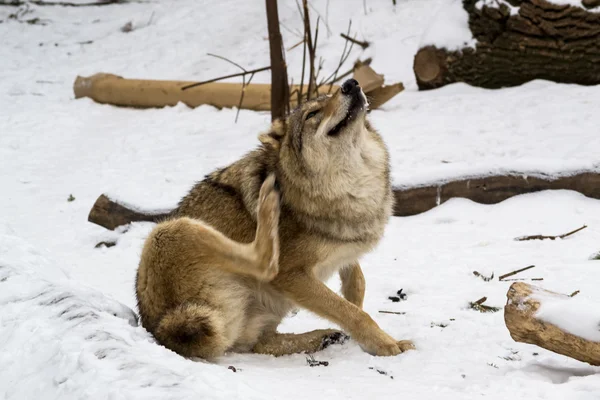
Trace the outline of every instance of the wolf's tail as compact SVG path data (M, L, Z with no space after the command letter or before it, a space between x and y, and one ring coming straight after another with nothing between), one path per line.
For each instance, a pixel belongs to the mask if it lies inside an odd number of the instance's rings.
M224 320L218 311L206 305L188 303L179 306L167 312L160 321L154 333L157 340L166 347L185 357L197 357L210 360L222 355L226 351L228 346L225 334Z

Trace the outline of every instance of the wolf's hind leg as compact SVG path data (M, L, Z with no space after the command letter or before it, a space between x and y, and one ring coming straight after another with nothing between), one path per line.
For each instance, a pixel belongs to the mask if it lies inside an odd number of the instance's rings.
M301 353L313 353L322 350L332 344L342 344L348 339L347 335L340 331L331 329L321 329L299 334L270 332L265 334L254 347L252 351L258 354L267 354L276 356L280 356Z
M259 280L270 281L277 275L279 268L279 240L278 235L279 213L279 192L275 185L275 176L270 176L261 187L257 215L257 227L255 239L252 243L242 243L232 240L213 228L200 221L185 217L172 220L159 224L151 234L149 238L152 250L146 257L156 256L171 263L178 263L206 265L234 273L254 277Z
M339 277L340 275L342 285L341 290L345 299L362 309L363 305L366 284L365 279L358 261L343 268L339 271Z

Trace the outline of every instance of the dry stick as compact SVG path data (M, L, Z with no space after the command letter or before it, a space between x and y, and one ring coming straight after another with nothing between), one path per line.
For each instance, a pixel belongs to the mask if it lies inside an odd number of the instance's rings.
M351 69L339 75L334 79L330 82L333 84L339 81L352 74L359 65L363 65L367 66L371 64L372 60L372 58L368 58L363 61L359 60L357 60ZM319 87L323 86L325 80L323 79L319 85Z
M292 50L303 43L304 41L305 40L301 40L289 48L285 50L287 51L288 51L288 52Z
M340 36L345 39L356 44L360 46L364 49L368 48L370 46L370 42L366 41L361 41L351 37L343 33L340 33Z
M314 69L314 60L316 56L316 51L318 39L319 27L320 17L318 17L316 27L314 40L312 50L312 61L311 61L313 69ZM311 76L311 82L314 86L315 92L315 97L318 97L319 93L318 92L319 88L316 83L317 79L317 77L322 66L322 62L320 60L319 63L319 67L317 71L312 73Z
M516 278L514 279L506 279L502 280L503 282L516 281L524 281L528 280L535 281L541 281L545 279L543 278Z
M352 49L353 43L350 44L350 48L346 54L347 47L348 43L348 40L345 40L344 44L344 48L336 69L329 77L324 80L324 84L329 84L328 94L332 91L333 83L335 82L340 69L347 59ZM348 29L348 36L350 33L352 21L350 19Z
M115 4L124 3L124 0L101 0L91 3L82 3L60 2L48 2L39 0L35 0L23 1L14 0L7 2L0 2L0 6L21 6L25 5L32 4L39 6L55 6L74 7L99 6Z
M384 310L380 310L377 312L387 314L404 315L407 313L405 312L397 312Z
M307 0L302 0L304 13L304 23L306 35L307 44L309 51L309 79L307 93L307 101L310 100L313 87L314 77L314 59L315 55L314 50L312 39L312 34L310 26L310 17L309 13Z
M535 267L535 265L530 265L530 266L517 270L510 272L499 277L499 281L501 281L506 278L517 274L524 271L531 269Z
M260 72L266 71L272 69L269 65L268 67L264 67L252 70L244 70L244 72L232 74L196 83L181 87L181 90L185 90L206 84L226 79L234 77L243 76L250 74L254 74Z
M207 55L223 60L232 64L239 68L243 70L242 79L242 87L240 95L240 99L237 110L235 119L235 123L237 123L239 115L243 101L247 85L250 83L256 72L248 71L243 67L239 64L233 61L222 56L210 53L207 53ZM181 89L184 90L190 87L198 86L198 83L193 85L189 85ZM247 83L245 77L247 73L250 73L250 77Z
M472 303L472 304L479 305L483 304L486 300L487 302L487 297L483 297L478 300Z
M558 238L562 239L569 236L574 234L588 227L586 226L588 225L583 225L583 226L568 233L556 236L534 235L515 238L515 240L519 241L534 240L540 240L549 239L554 240Z

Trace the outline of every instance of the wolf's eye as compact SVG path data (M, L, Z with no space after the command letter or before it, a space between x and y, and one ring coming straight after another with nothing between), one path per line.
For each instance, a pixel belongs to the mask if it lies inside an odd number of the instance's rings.
M310 112L306 116L305 121L308 120L313 117L318 113L318 110Z

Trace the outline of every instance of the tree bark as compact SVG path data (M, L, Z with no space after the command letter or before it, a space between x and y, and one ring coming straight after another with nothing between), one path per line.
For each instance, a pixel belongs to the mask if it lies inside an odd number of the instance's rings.
M267 19L268 25L270 51L271 69L271 114L272 120L285 117L289 111L288 109L289 101L289 90L287 73L287 69L284 56L284 51L282 37L280 32L279 23L277 0L266 0Z
M558 82L594 85L600 82L600 13L590 12L581 7L553 4L543 0L505 0L518 8L518 12L511 16L511 9L504 3L491 7L486 6L476 7L477 0L463 0L463 7L469 15L469 27L476 41L475 48L465 48L460 51L449 51L431 46L421 48L414 58L414 70L419 88L423 90L436 88L454 82L462 82L486 88L496 88L519 85L534 79L543 79ZM593 0L586 3L592 6Z
M521 282L511 284L507 294L508 299L504 315L506 325L513 339L518 342L533 344L546 349L596 366L600 365L600 343L587 340L567 332L560 328L537 318L536 314L541 305L539 300L532 298L532 294L541 293L545 296L551 296L566 301L570 300L570 296L555 293Z

